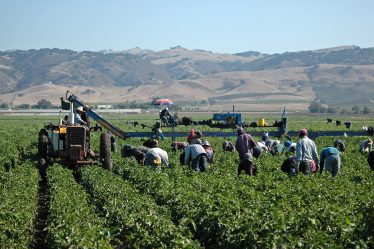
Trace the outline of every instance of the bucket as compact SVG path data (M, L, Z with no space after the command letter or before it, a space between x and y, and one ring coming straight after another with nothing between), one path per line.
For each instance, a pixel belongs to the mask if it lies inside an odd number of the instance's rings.
M263 118L259 118L259 126L265 126L265 119Z

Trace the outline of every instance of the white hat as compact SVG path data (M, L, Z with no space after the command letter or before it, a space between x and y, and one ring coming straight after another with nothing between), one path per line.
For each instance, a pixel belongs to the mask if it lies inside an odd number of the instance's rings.
M206 140L202 142L202 146L210 146L209 142Z
M77 109L77 111L79 111L83 112L83 107L82 106L78 106Z
M166 110L168 110L168 107L165 107Z

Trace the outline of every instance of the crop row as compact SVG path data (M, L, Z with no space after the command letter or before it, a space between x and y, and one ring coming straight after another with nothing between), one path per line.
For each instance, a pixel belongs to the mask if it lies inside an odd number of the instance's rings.
M27 248L33 243L34 225L34 220L37 208L37 199L39 175L37 170L29 160L21 165L1 173L0 196L0 248Z
M34 137L29 135L36 131L33 128L29 129L23 129L23 127L18 124L9 123L2 121L3 122L0 127L0 138L1 136L0 145L0 172L5 171L20 164L26 160L32 160L36 154L37 146L36 148L37 137L33 140Z
M113 228L111 232L122 246L126 246L132 248L198 248L199 244L192 240L188 231L182 226L177 226L171 222L170 213L166 208L156 205L153 199L146 195L140 193L130 184L125 181L121 178L99 167L88 167L81 169L81 180L83 185L91 195L92 201L99 209L103 217L107 217L107 225Z
M51 248L111 248L109 236L104 228L102 219L98 218L94 211L87 201L87 195L85 191L75 180L73 176L72 171L53 164L47 171L47 177L51 196L49 221L47 229L48 235L48 242Z

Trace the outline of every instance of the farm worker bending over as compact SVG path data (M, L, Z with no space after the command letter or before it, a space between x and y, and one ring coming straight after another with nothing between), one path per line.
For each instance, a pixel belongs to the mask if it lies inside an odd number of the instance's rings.
M264 132L261 139L262 143L266 146L266 150L270 150L269 151L273 149L273 148L279 144L280 144L280 141L278 140L274 140L270 139L268 133L266 132Z
M191 167L196 171L206 172L207 156L207 155L205 150L201 144L202 144L201 140L199 139L194 139L195 143L190 145L185 148L185 152L184 163L185 165L189 165L192 160Z
M253 155L253 149L256 145L256 143L250 134L246 133L245 133L244 129L240 127L240 128L237 129L237 139L235 145L236 150L238 151L240 162L243 160L244 160L244 155L247 153L251 153L249 154Z
M209 163L213 163L214 157L215 152L207 140L206 140L202 142L202 145L205 150L207 155L207 159Z
M296 158L295 156L291 156L284 160L281 166L281 170L286 173L290 176L295 176L297 172Z
M299 138L300 138L296 145L296 161L298 168L298 170L304 173L304 174L313 173L317 172L317 166L319 162L319 158L317 152L316 146L314 142L310 139L308 138L308 134L306 129L301 129L299 133Z
M144 164L150 166L154 167L156 169L160 169L161 165L163 165L167 167L169 166L168 160L168 156L167 152L158 147L158 141L154 139L149 143L150 149L148 149L145 155L145 159Z
M335 142L334 145L336 147L327 147L323 149L320 155L320 173L322 174L324 166L326 166L326 171L330 172L334 177L337 175L340 169L341 161L341 152L336 148L339 147L339 143Z
M360 152L362 153L371 151L373 142L370 138L369 138L365 140L360 142L359 149Z

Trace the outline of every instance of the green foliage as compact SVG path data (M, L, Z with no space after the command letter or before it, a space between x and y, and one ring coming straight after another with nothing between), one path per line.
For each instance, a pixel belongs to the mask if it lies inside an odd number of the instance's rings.
M42 99L38 101L37 104L32 106L33 108L42 109L52 109L57 107L55 106L49 101L45 99Z
M6 172L1 172L0 191L0 248L29 248L32 242L34 230L34 219L37 207L37 201L38 183L39 175L37 170L30 161L18 166Z
M9 108L9 104L5 103L0 103L0 108L3 109L8 109Z
M73 175L71 170L65 169L58 165L54 165L48 168L47 177L51 195L49 220L47 228L50 246L53 248L111 248L109 240L108 234L104 228L102 220L95 215L94 211L88 203L86 199L87 195L81 186L75 182Z
M260 173L256 177L236 176L237 158L236 154L217 154L217 162L207 174L195 174L189 169L179 165L169 150L174 169L166 170L161 174L139 166L132 161L119 161L114 170L129 181L141 191L154 197L157 204L168 207L171 211L173 219L182 224L188 224L201 244L208 248L266 248L281 247L287 248L312 246L322 248L368 247L373 243L372 228L372 209L368 208L373 205L374 189L371 179L373 174L367 165L365 155L357 154L357 145L362 138L343 138L347 141L348 151L344 156L342 170L336 179L327 174L307 176L300 175L295 178L290 178L279 170L283 158L265 154L256 161ZM336 138L323 137L316 140L320 149L333 143ZM214 148L218 148L222 141L220 138L209 139Z
M308 108L311 113L322 113L326 112L326 107L319 102L320 101L314 100L315 101L311 102Z
M181 226L179 228L171 222L169 211L165 208L154 203L153 199L145 195L140 194L133 186L127 182L107 171L98 167L81 168L81 173L82 183L91 195L92 201L97 207L101 215L107 218L107 223L112 229L111 233L117 240L120 245L132 248L197 248L200 246L191 239L187 230Z
M207 248L374 248L374 196L373 171L368 167L365 154L358 153L358 144L364 137L340 137L346 142L347 152L343 155L341 172L334 178L325 172L321 175L300 175L290 178L279 169L284 157L265 154L255 161L258 171L257 177L237 176L238 153L222 153L221 146L224 140L235 141L235 138L206 138L216 151L215 162L206 173L197 174L187 167L179 164L178 154L171 151L171 138L160 142L160 147L168 151L171 168L158 172L137 164L134 159L120 158L119 153L114 153L114 174L95 166L89 166L81 169L75 178L70 170L54 165L48 169L51 198L50 214L47 229L50 246L58 248L74 247L81 248L100 248L125 246L129 248L192 248L201 246ZM40 119L20 118L16 120L0 118L2 123L0 130L0 186L0 248L28 248L32 242L36 209L38 173L29 160L34 158L38 131L50 118ZM348 131L345 127L327 124L324 117L289 116L289 131L306 127L309 131L328 130ZM127 131L140 130L125 121L135 118L129 115L121 119L110 116L110 122ZM351 130L359 130L371 124L372 120L362 118L353 120L349 117L352 124ZM316 140L318 151L333 144L337 137L321 137ZM135 117L141 123L150 124L155 121L152 115L139 115ZM125 141L117 140L118 148L125 143L137 145L144 143L139 139L133 138ZM99 134L91 133L92 149L98 148ZM191 127L177 126L178 131L188 132ZM337 116L332 118L344 121L349 118ZM212 129L207 127L193 127L203 131ZM271 117L265 117L269 123Z

